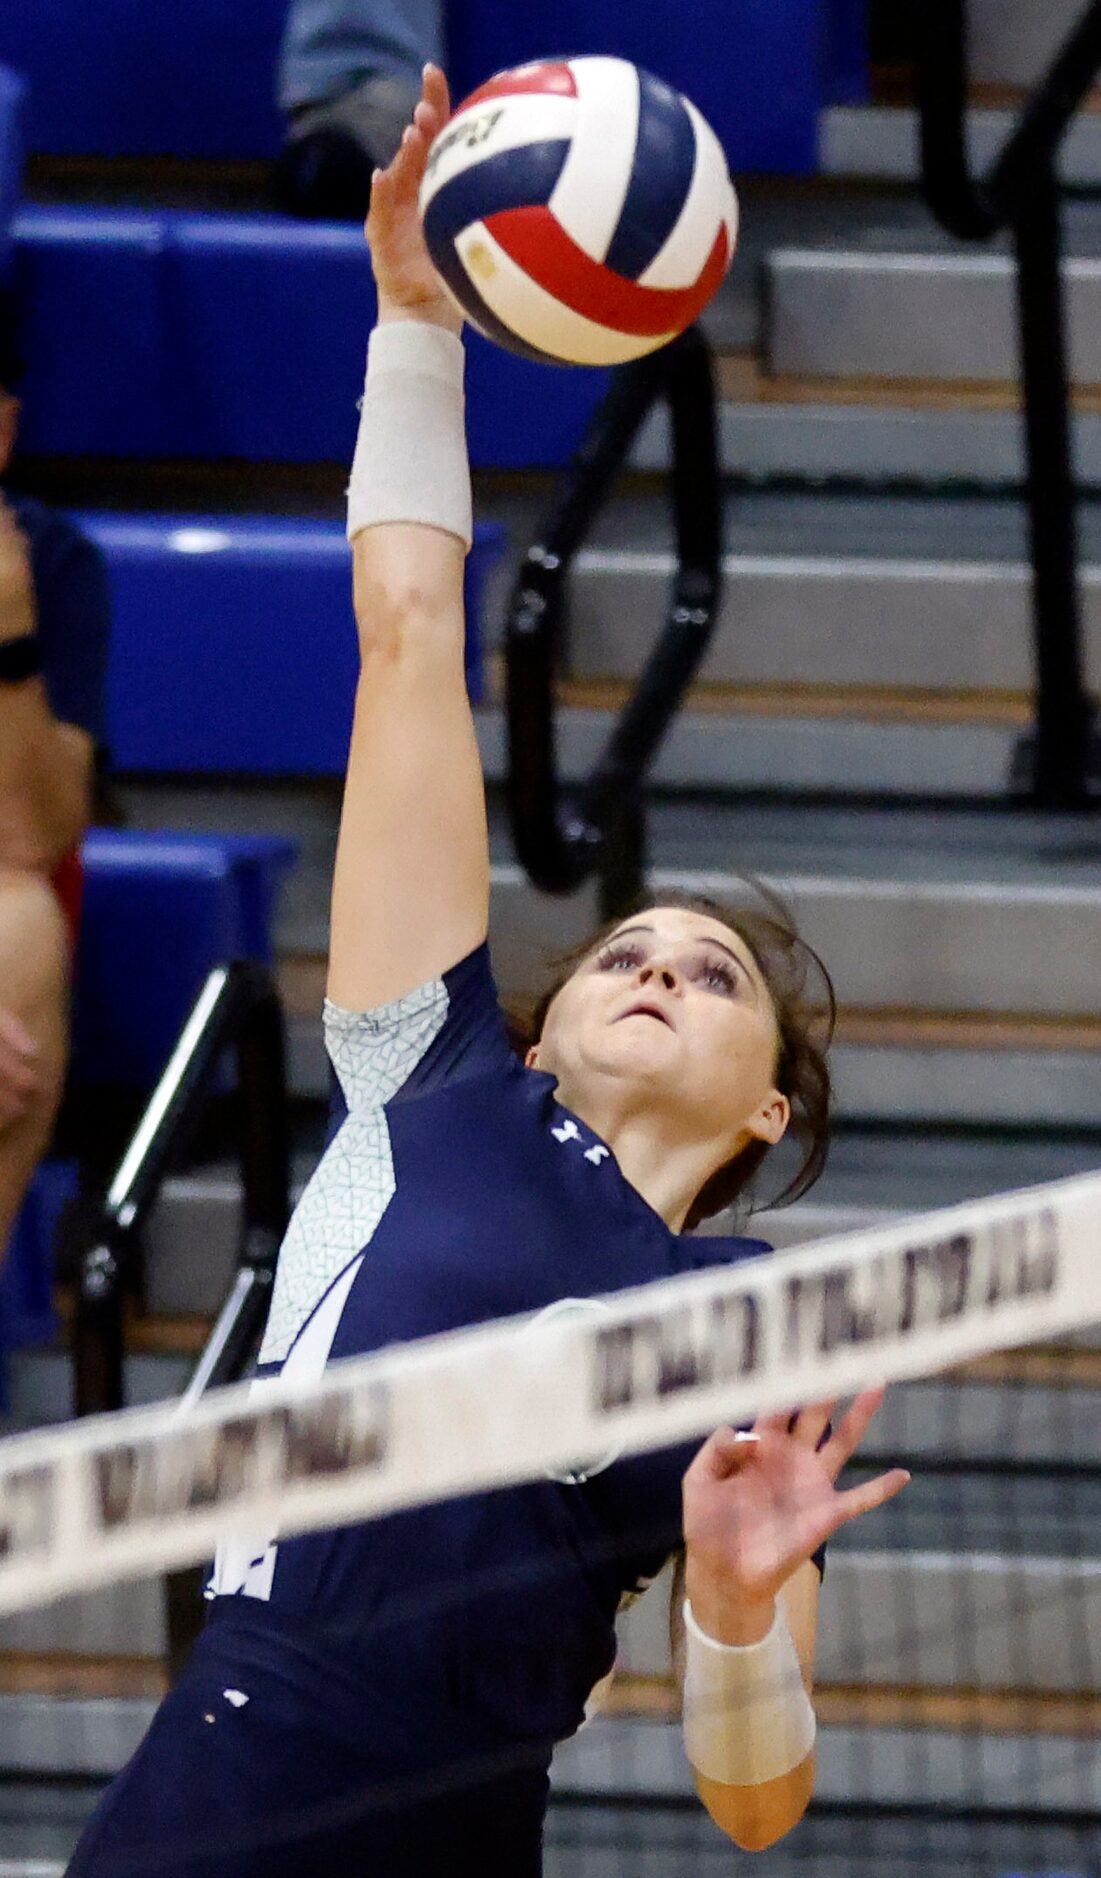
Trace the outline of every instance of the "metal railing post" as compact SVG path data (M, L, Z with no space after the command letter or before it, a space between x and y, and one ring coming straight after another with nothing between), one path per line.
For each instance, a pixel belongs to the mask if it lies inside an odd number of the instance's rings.
M1033 574L1035 728L1017 750L1011 781L1026 787L1041 806L1062 809L1080 808L1096 793L1101 777L1094 774L1094 705L1085 681L1078 582L1078 552L1058 157L1061 140L1101 66L1101 0L1091 0L1034 93L986 178L972 178L967 147L967 0L923 0L916 12L923 183L930 208L949 232L964 240L984 240L1007 228L1015 239L1022 381L1027 450L1027 494Z
M172 1163L207 1097L226 1050L236 1047L238 1067L239 1154L243 1196L240 1268L251 1276L247 1288L234 1290L239 1319L232 1328L219 1321L223 1336L215 1381L231 1381L244 1370L266 1311L277 1253L290 1215L290 1164L283 1020L278 992L268 973L254 963L242 962L217 968L209 975L113 1178L89 1233L80 1262L73 1332L74 1383L77 1414L99 1413L124 1407L124 1289L144 1223Z
M78 1417L121 1409L125 1405L124 1352L124 1279L120 1250L105 1232L84 1253L78 1275L72 1338L74 1412Z
M707 649L715 624L722 586L721 493L716 390L710 349L701 333L693 329L652 357L622 369L566 477L555 511L525 560L511 605L506 632L507 708L509 739L508 799L516 855L536 886L547 893L569 893L595 875L601 883L601 904L615 912L639 897L645 881L644 786L646 775ZM565 806L558 772L554 680L570 568L652 406L663 397L668 402L674 448L670 490L677 540L675 587L663 630L590 778Z
M1073 466L1066 331L1061 203L1053 156L1047 156L1014 220L1024 413L1027 439L1027 496L1033 571L1033 603L1036 670L1036 708L1031 780L1034 799L1043 807L1073 810L1087 801L1087 768L1093 707L1085 686L1078 576L1077 495Z

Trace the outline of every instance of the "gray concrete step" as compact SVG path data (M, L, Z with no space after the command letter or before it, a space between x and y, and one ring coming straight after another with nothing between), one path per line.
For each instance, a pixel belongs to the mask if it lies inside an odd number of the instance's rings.
M1082 15L1080 0L1047 0L1039 7L1031 0L970 0L967 17L971 75L976 83L1030 87L1040 79Z
M848 403L815 403L812 391L801 401L729 398L720 410L721 460L726 476L763 483L785 479L814 484L841 482L870 485L913 484L973 484L987 487L1020 486L1025 472L1024 431L1018 411L993 409L961 392L959 406L909 407L896 392L894 402L875 403L875 393ZM1095 491L1101 484L1101 418L1081 412L1074 422L1076 466L1081 488ZM648 419L632 453L632 468L653 473L667 469L670 463L669 422L663 410Z
M1101 1751L1095 1741L1046 1736L963 1736L951 1729L883 1729L823 1727L818 1738L817 1798L828 1805L865 1802L884 1809L918 1800L950 1810L989 1805L1020 1813L1096 1810L1101 1798ZM558 1791L591 1798L601 1795L687 1797L693 1789L677 1723L610 1719L599 1721L559 1751L553 1776ZM846 1822L851 1845L827 1869L837 1878L898 1869L898 1853L871 1839L875 1862L863 1864L866 1822ZM933 1845L926 1838L919 1869L943 1878L955 1873L988 1874L1006 1869L995 1858L968 1863L968 1841L962 1836L953 1846L950 1835L944 1864L932 1863ZM623 1865L583 1865L586 1878L619 1878ZM780 1865L782 1871L817 1871L803 1852L794 1866ZM1070 1877L1089 1868L1072 1858L1070 1865L1054 1867ZM730 1855L727 1847L714 1873L728 1872ZM693 1857L692 1871L712 1870ZM773 1854L769 1852L767 1870L773 1873ZM656 1864L651 1870L683 1869ZM1042 1863L1035 1870L1054 1870Z
M1016 380L1020 370L1014 303L1015 268L1008 256L979 249L945 254L787 248L775 251L768 261L769 310L766 352L771 370L777 374L862 379L992 382ZM1101 259L1076 257L1066 263L1071 369L1075 383L1094 386L1101 381Z
M832 1542L823 1586L818 1675L820 1682L864 1689L896 1687L1019 1691L1040 1694L1094 1694L1101 1669L1101 1564L1095 1561L973 1551L965 1546L900 1553L870 1549L862 1536L849 1547ZM625 1673L662 1676L670 1673L668 1616L669 1584L667 1575L622 1619L620 1664ZM896 1503L898 1521L903 1519L907 1489ZM970 1483L960 1489L959 1506L966 1507ZM870 1529L882 1516L872 1514L860 1523Z
M934 723L936 696L1014 692L1023 700L1033 684L1031 582L1025 513L1019 501L894 494L889 498L834 492L746 491L730 495L726 509L726 588L713 642L700 674L704 681L728 686L909 690L929 694ZM574 567L567 668L579 680L634 678L662 622L674 563L668 505L657 495L636 494L621 501L600 521ZM1080 513L1087 664L1093 688L1101 690L1101 505L1086 501ZM519 541L531 540L531 510L504 498L491 507Z
M920 175L919 127L917 110L903 107L858 105L829 108L820 121L820 163L824 175L869 181L915 183ZM1060 152L1060 173L1065 184L1076 188L1101 188L1101 113L1085 110L1073 121ZM1017 123L1018 113L1009 109L973 108L968 115L968 140L974 174L987 173ZM1050 10L1046 7L1039 11L1047 19ZM1005 0L994 0L1001 11Z
M663 854L663 817L654 816L650 891L702 893L729 904L745 898L745 875L764 875L787 895L804 936L828 964L841 1006L876 1010L1018 1014L1049 1018L1093 1015L1101 951L1101 881L1073 879L1058 881L954 878L948 869L932 880L911 864L900 827L897 851L879 856L882 872L869 854L860 874L834 872L826 851L807 872L778 842L762 867L751 840L738 841L738 817L730 813L726 866L704 865L683 849L676 865ZM518 996L545 982L547 959L596 930L595 902L586 889L568 901L534 894L518 868L502 862L494 871L498 971L507 995Z
M946 1729L826 1726L819 1731L817 1798L827 1804L863 1802L884 1807L940 1800L945 1809L985 1803L1023 1814L1096 1809L1101 1778L1101 1754L1096 1743L1050 1736L962 1736ZM41 1698L0 1697L0 1755L12 1774L33 1778L67 1766L75 1774L108 1776L136 1749L153 1715L150 1699L45 1701ZM686 1802L693 1790L677 1723L604 1717L562 1747L556 1757L552 1783L559 1799L611 1795ZM730 1869L730 1848L696 1809L689 1820L665 1821L652 1810L643 1819L605 1821L609 1862L583 1845L579 1863L553 1863L547 1878L623 1878L625 1851L631 1853L631 1869L661 1877L682 1870L688 1833L699 1850L691 1869L719 1875ZM860 1865L860 1873L917 1869L944 1878L950 1873L988 1873L1004 1866L967 1863L974 1832L945 1822L935 1829L948 1856L944 1865L930 1863L931 1829L923 1827L914 1867L898 1864L902 1845L884 1843L881 1825L861 1823L859 1835L883 1862ZM833 1865L806 1864L810 1828L800 1828L800 1856L794 1869L852 1877L852 1850ZM61 1878L63 1863L14 1867L10 1878ZM1030 1870L1077 1872L1085 1865L1041 1859ZM552 1818L551 1844L582 1843ZM1032 1825L1033 1842L1038 1849L1060 1845ZM54 1812L74 1811L59 1799ZM719 1847L722 1863L709 1861Z
M790 894L807 932L833 971L842 1006L873 1013L977 1014L989 1027L956 1032L949 1025L888 1048L869 1030L840 1043L837 1060L842 1109L850 1118L1015 1124L1097 1131L1101 1118L1093 1021L1101 953L1101 837L1094 817L1047 818L1023 811L824 808L800 804L667 798L652 804L650 835L654 891L689 888L737 900L743 875L772 878ZM328 944L328 900L339 800L335 787L235 784L223 788L131 787L125 798L138 826L278 829L300 840L303 855L284 896L277 935L282 954L322 956ZM561 901L535 894L511 859L508 831L497 808L493 812L495 961L504 994L522 1002L544 985L552 956L585 937L597 924L592 891ZM324 1094L326 1075L315 1008L293 1027L294 1083L304 1094Z
M811 695L753 699L738 692L721 708L686 707L677 717L656 759L652 775L660 789L913 798L922 795L937 800L997 799L1006 792L1023 727L1020 723L983 721L981 704L961 721L937 721L938 698L931 696L895 711L867 699L832 697L828 703ZM595 705L562 707L558 721L559 774L570 785L587 779L614 728L617 712ZM508 760L503 710L488 704L477 711L478 736L487 780L504 783Z

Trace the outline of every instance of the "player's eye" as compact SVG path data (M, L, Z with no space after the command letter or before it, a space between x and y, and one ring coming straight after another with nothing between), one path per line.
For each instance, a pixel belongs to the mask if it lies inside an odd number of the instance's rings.
M642 963L643 955L641 948L630 943L611 944L598 955L597 965L600 970L608 971L636 969Z
M724 961L714 958L703 957L694 974L696 981L708 989L722 995L732 996L738 994L739 982L735 969Z

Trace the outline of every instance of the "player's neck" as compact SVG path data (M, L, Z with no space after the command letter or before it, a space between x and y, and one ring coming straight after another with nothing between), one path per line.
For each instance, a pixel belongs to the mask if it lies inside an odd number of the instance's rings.
M687 1137L666 1112L594 1100L591 1090L579 1104L569 1101L567 1091L560 1086L557 1097L609 1145L625 1178L675 1233L680 1231L700 1191L716 1170L736 1151L727 1141L700 1139L698 1131Z

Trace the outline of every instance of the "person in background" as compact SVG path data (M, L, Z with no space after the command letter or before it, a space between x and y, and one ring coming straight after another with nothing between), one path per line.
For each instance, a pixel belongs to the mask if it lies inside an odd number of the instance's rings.
M99 550L63 515L11 492L6 483L18 429L20 367L12 308L0 301L0 1263L32 1174L50 1141L67 1061L69 986L80 911L80 843L91 818L97 753L103 746L106 666L110 615L106 572Z
M444 46L443 0L291 0L281 56L279 102L288 120L287 142L273 174L273 190L280 208L297 216L362 221L369 211L372 171L390 164L421 93L422 72L427 61L442 62Z

